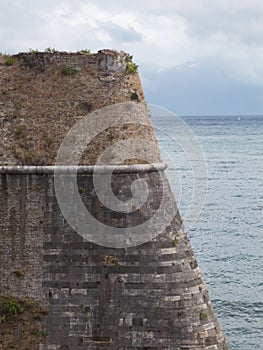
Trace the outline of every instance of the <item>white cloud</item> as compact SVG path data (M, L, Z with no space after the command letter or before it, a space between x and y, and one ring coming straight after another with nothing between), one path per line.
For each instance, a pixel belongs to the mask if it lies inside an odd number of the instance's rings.
M259 0L197 0L174 1L166 0L160 2L156 0L133 1L121 0L104 1L100 0L94 2L87 0L47 0L43 3L33 0L17 1L0 0L0 51L14 52L34 48L43 49L49 46L62 50L75 50L83 48L88 48L95 51L102 48L122 49L131 53L141 68L142 72L159 72L182 66L196 67L207 62L213 62L214 66L222 67L230 79L238 79L256 84L263 84L263 24L262 20L263 10L263 3Z

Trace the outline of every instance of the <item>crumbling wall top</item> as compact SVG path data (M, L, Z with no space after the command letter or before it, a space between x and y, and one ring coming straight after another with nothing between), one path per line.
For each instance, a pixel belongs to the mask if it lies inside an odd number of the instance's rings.
M86 50L74 53L53 51L43 52L24 52L11 56L0 55L0 165L51 165L55 164L57 153L61 143L69 130L83 117L106 106L115 105L126 102L144 102L144 97L136 65L132 61L132 56L122 51L101 50L97 53L91 53ZM156 142L152 126L140 126L131 123L127 125L121 125L104 131L90 144L81 160L80 165L90 165L95 164L100 154L108 147L114 143L129 138L141 137L151 142ZM153 156L152 162L158 162L160 156L157 146ZM141 161L128 159L127 164L138 163Z

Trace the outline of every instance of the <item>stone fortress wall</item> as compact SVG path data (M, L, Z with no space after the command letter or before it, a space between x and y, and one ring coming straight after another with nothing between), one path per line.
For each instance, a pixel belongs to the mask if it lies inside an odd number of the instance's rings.
M63 350L87 349L138 350L187 350L223 350L227 348L191 247L178 212L163 232L152 240L136 247L126 248L110 248L85 240L70 227L62 214L58 204L54 186L54 171L52 167L58 147L66 133L81 117L101 107L114 103L131 101L131 94L136 93L139 100L144 101L138 74L125 74L126 65L125 54L105 50L95 54L39 53L17 54L13 66L5 66L5 58L1 57L0 66L2 80L0 106L1 119L0 190L1 195L0 218L0 269L1 273L0 294L21 298L27 297L40 303L48 312L40 321L41 330L46 332L46 336L26 347L20 345L18 349ZM131 186L135 180L144 179L148 185L149 193L145 205L127 214L115 212L102 205L94 190L93 167L79 168L78 177L78 189L85 206L97 220L111 227L133 227L153 216L160 206L163 197L176 208L175 202L164 173L157 146L152 155L152 162L157 164L155 169L145 164L136 165L141 159L130 159L127 166L112 174L112 189L117 198L126 202L132 197ZM107 130L99 135L82 158L82 164L94 164L102 151L114 142L138 135L156 143L152 127L130 124ZM60 70L66 67L77 69L75 76L64 76ZM18 331L14 336L15 341L19 344L21 336Z

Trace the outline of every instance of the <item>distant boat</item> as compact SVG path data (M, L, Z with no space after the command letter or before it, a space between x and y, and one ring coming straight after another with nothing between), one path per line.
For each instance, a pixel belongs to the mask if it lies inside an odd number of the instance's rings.
M240 121L242 119L239 117L237 117L237 120Z

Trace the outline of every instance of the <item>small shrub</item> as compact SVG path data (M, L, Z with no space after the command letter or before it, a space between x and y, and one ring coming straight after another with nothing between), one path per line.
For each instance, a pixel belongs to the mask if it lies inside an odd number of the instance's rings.
M40 51L38 49L34 49L30 48L29 51L29 53L37 53Z
M1 317L0 315L0 324L4 322L5 322L6 318L6 315L2 315Z
M176 247L178 245L179 241L176 237L173 239L173 245Z
M85 188L84 188L81 186L79 186L79 191L80 193L84 193L85 192Z
M126 75L131 74L135 74L137 71L138 66L134 63L132 61L133 56L129 55L128 54L125 58L126 65L125 72Z
M127 63L132 62L133 56L131 55L127 55L125 58L125 62Z
M63 67L61 71L62 75L68 76L72 76L76 74L77 72L78 71L74 68L68 67Z
M33 329L31 332L32 335L40 337L45 337L49 334L48 333L47 331L43 331L39 329Z
M8 57L6 61L5 60L5 65L8 66L12 66L13 65L15 60L14 61L14 57Z
M88 49L83 49L78 52L85 54L89 54L90 52L90 50Z
M138 102L139 101L139 97L137 93L135 92L133 92L130 97L131 100L133 101L137 101Z
M130 63L127 63L126 67L125 72L126 75L131 74L135 74L137 71L138 66L132 62L128 62Z
M2 320L2 322L6 321L10 321L14 319L19 315L23 313L24 311L22 304L18 301L7 296L3 296L0 300L0 317Z
M55 53L57 50L55 48L51 48L49 47L45 49L45 52L50 53Z
M199 316L201 321L202 320L203 320L207 318L207 315L205 311L203 310L201 310Z

